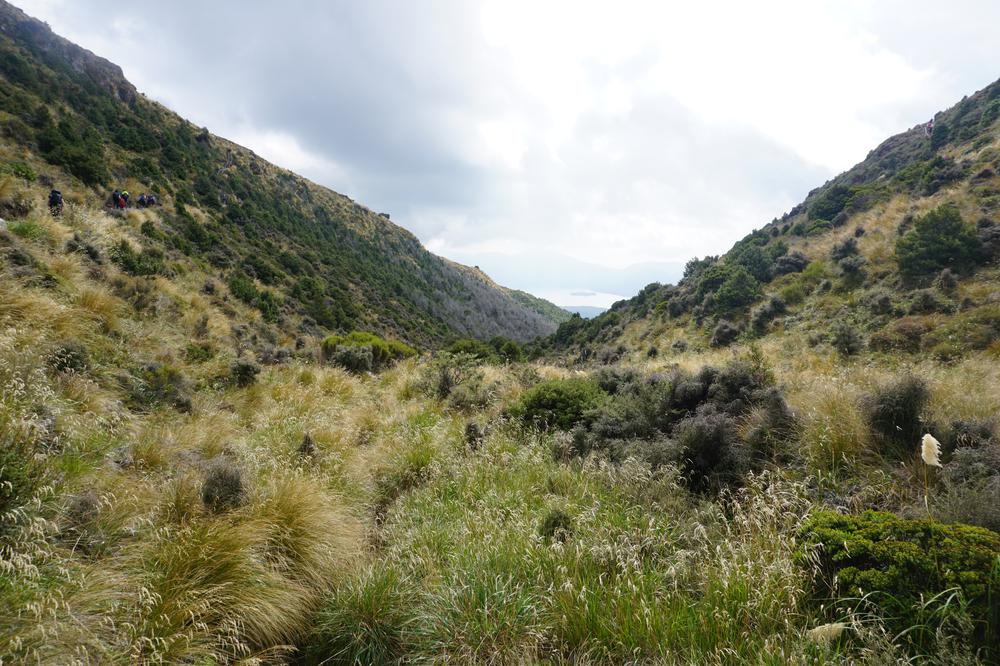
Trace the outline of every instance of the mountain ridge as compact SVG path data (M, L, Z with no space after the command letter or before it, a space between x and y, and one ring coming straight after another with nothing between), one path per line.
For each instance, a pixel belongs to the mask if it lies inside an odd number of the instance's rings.
M523 342L555 330L555 322L541 310L524 305L508 290L426 250L413 234L352 199L270 163L244 147L199 128L137 92L116 65L54 34L47 26L5 2L0 4L0 36L3 42L3 76L8 85L0 104L5 139L28 152L10 163L34 156L43 174L61 167L70 175L56 178L70 202L98 207L115 183L126 190L155 192L164 205L154 224L161 238L145 237L143 243L160 246L171 257L182 255L208 266L223 283L251 281L257 292L248 292L251 303L262 298L269 324L320 336L324 330L368 329L417 344L436 346L454 338L503 336Z

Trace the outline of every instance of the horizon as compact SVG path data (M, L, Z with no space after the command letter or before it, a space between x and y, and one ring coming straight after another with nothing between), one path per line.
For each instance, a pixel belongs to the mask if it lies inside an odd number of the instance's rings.
M523 290L565 306L607 306L653 282L676 282L687 259L725 252L732 243L796 205L810 190L855 164L887 137L912 127L993 81L1000 48L987 27L1000 21L1000 8L984 2L962 2L970 11L944 10L933 4L886 3L875 8L858 3L774 4L764 10L725 3L672 9L635 3L613 13L597 5L481 3L439 3L419 8L388 1L353 7L303 2L282 9L262 6L134 3L121 8L105 1L27 0L16 4L67 38L121 66L127 78L142 92L199 125L371 208L388 213L434 253L481 269L504 286ZM310 18L283 31L288 17Z

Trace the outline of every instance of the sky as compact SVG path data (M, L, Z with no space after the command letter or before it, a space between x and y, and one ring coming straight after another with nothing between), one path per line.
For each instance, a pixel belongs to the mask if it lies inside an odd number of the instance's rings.
M922 122L1000 77L1000 3L994 0L906 1L902 0L638 2L569 0L284 0L280 2L161 0L14 0L27 13L47 21L56 32L116 63L139 90L189 119L325 186L389 215L436 253L483 269L499 282L568 305L606 306L654 281L673 282L691 257L723 253L738 239L791 208L813 188L853 165L885 138Z

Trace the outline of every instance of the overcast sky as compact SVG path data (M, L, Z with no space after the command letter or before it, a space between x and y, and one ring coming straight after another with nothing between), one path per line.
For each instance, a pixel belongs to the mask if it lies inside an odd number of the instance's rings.
M809 190L859 161L886 136L909 128L1000 77L1000 2L989 0L778 2L608 2L355 0L307 1L13 0L26 11L48 22L55 31L120 65L138 89L212 132L244 144L265 157L391 216L438 254L483 268L501 282L567 304L604 305L653 281L675 281L686 259L717 253L799 202Z

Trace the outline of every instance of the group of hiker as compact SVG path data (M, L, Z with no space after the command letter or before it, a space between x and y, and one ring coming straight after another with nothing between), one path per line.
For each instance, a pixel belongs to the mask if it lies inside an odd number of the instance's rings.
M107 206L117 210L123 210L129 207L130 203L130 193L126 190L116 190L112 193ZM60 191L56 189L52 189L49 194L48 199L48 206L53 216L61 214L63 207L63 197ZM136 202L138 208L156 207L159 203L155 195L151 194L141 193Z
M126 190L119 191L117 189L112 193L109 205L115 209L125 209L129 207L130 203L130 193ZM152 194L141 193L136 202L138 208L144 208L158 205L158 199Z

